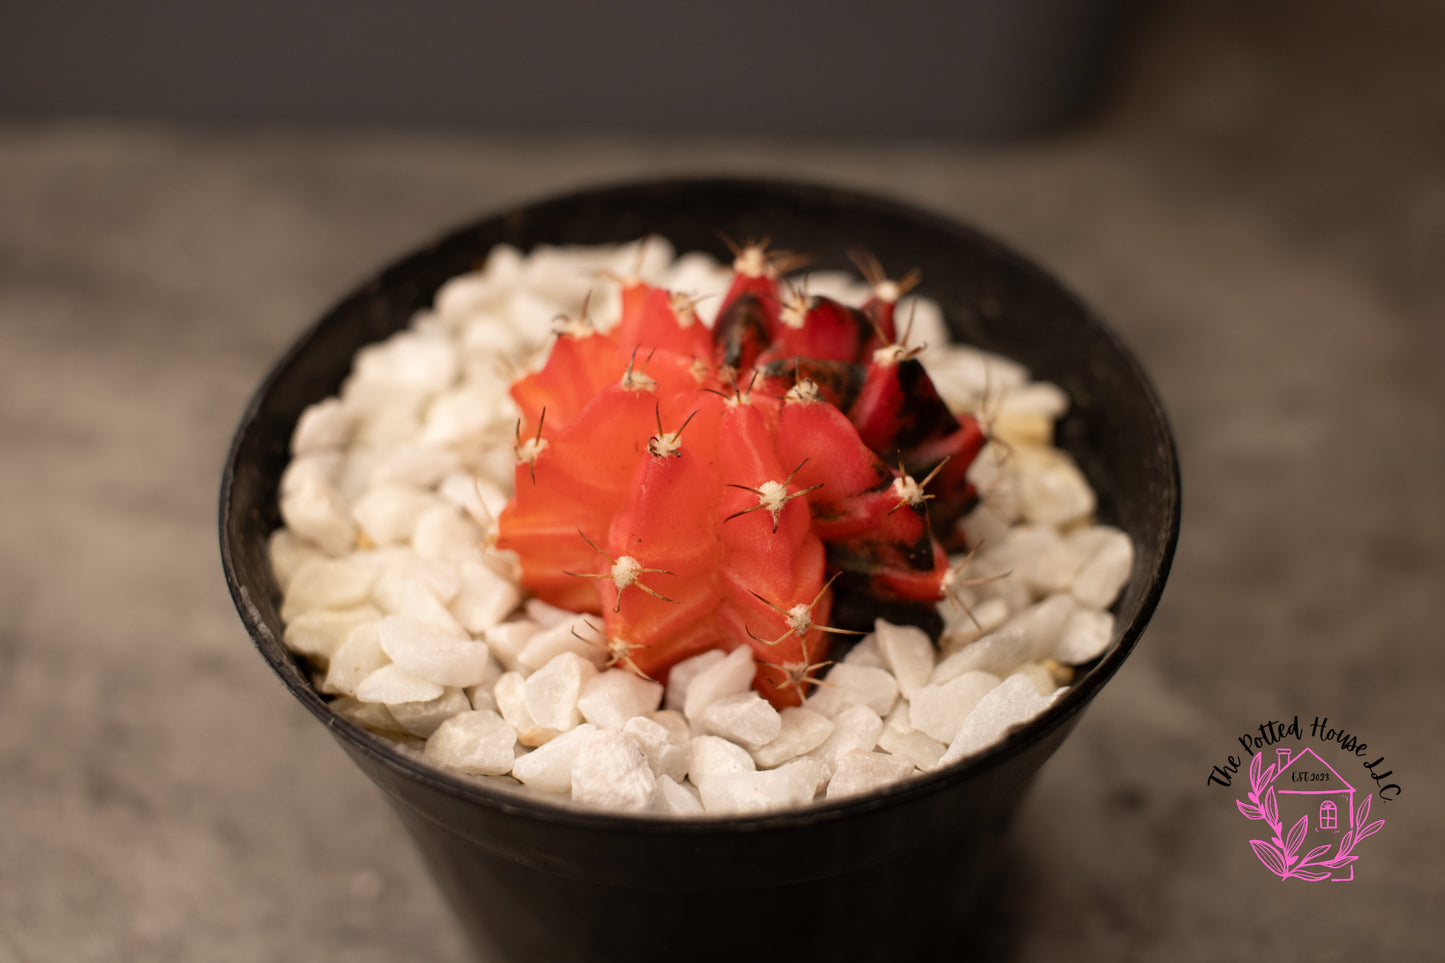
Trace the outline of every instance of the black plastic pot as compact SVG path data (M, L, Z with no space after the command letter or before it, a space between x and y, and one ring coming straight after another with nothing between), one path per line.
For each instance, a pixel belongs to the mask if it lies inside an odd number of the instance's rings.
M568 961L726 958L864 960L957 958L971 900L990 875L995 847L1029 782L1136 644L1162 592L1178 532L1180 493L1175 448L1164 413L1142 370L1117 338L1082 304L1031 262L965 226L888 201L847 191L787 183L708 179L641 183L587 191L518 208L471 225L394 264L331 310L280 360L247 409L226 465L221 498L221 546L226 576L240 614L263 657L391 801L486 959ZM1043 715L975 758L875 794L768 816L674 820L590 812L478 784L428 767L333 713L280 640L279 592L267 560L266 537L278 524L277 489L293 427L303 408L336 392L359 347L401 329L446 279L475 267L497 242L528 249L541 242L606 243L661 233L683 250L711 250L724 257L718 231L740 238L763 236L817 256L818 267L846 267L845 248L863 245L896 270L920 266L926 294L940 302L956 337L1021 361L1068 392L1074 407L1058 428L1058 442L1072 453L1099 494L1099 516L1129 532L1137 546L1134 573L1117 607L1117 639Z

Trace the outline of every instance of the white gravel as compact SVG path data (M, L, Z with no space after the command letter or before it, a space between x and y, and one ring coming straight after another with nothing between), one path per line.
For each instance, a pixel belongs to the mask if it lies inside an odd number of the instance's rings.
M338 396L311 406L297 423L281 488L282 527L270 538L271 561L284 595L285 644L309 661L336 711L443 768L482 779L509 775L521 786L591 807L677 816L764 811L857 795L955 762L995 743L1050 705L1074 666L1098 658L1114 640L1112 606L1131 575L1135 552L1126 534L1094 521L1095 496L1069 455L1051 446L1053 422L1068 409L1067 395L1008 360L949 343L940 310L930 300L904 299L899 317L914 315L914 341L946 402L986 418L994 436L970 471L982 503L959 524L970 544L982 546L964 570L958 605L944 604L945 634L937 647L918 629L879 622L799 708L776 710L749 688L755 671L749 648L706 652L673 667L667 687L606 665L598 621L522 597L515 558L489 547L495 519L511 492L516 410L506 390L513 375L544 360L553 317L572 313L591 290L590 317L603 323L618 310L614 286L596 282L598 272L641 276L678 291L722 292L730 273L705 255L674 256L667 242L653 238L639 255L637 245L591 249L539 248L530 256L498 246L481 269L449 281L407 330L362 350ZM810 277L810 291L861 304L868 290L843 274ZM698 303L700 319L710 325L717 297Z

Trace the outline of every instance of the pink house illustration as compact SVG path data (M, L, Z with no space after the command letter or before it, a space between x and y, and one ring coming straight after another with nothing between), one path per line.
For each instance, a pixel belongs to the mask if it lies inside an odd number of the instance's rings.
M1276 773L1268 785L1274 788L1281 824L1286 827L1294 825L1302 816L1307 820L1307 831L1299 851L1306 852L1325 843L1335 848L1345 832L1354 829L1355 797L1356 790L1310 748L1295 753L1286 747L1276 750ZM1353 861L1332 871L1331 881L1348 881L1353 879Z

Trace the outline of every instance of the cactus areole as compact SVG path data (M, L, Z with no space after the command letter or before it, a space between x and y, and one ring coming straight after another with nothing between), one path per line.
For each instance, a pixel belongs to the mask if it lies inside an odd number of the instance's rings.
M737 249L732 281L710 329L698 321L687 298L636 280L623 281L620 319L608 332L595 329L584 317L561 325L544 367L515 381L510 392L519 406L515 495L499 518L497 546L518 554L525 588L550 604L596 615L613 663L658 680L681 660L711 648L751 647L758 665L754 687L778 707L800 703L838 633L870 629L876 616L938 629L937 605L950 586L948 554L958 520L975 499L965 473L986 440L975 418L952 414L894 328L894 302L908 283L873 277L874 295L859 308L808 295L781 278L780 258L760 244Z

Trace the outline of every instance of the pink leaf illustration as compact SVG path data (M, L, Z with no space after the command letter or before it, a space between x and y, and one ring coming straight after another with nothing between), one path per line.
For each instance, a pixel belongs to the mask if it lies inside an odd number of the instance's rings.
M1339 868L1357 861L1358 857L1350 855L1340 856L1322 865Z
M1268 784L1272 782L1275 776L1277 768L1274 764L1270 764L1264 771L1262 776L1264 783Z
M1383 826L1384 820L1380 819L1359 830L1355 839L1356 843L1376 833Z
M1274 788L1271 786L1266 790L1263 800L1263 808L1267 819L1271 826L1278 827L1280 823L1276 796Z
M1321 881L1331 878L1331 873L1317 870L1296 870L1292 875L1297 878L1303 879L1309 881Z
M1313 860L1322 855L1331 848L1329 844L1324 844L1314 848L1306 854L1299 864L1302 866L1309 863Z
M1264 760L1263 755L1256 754L1251 762L1249 771L1251 786L1253 791L1252 795L1257 793L1263 783L1262 774L1262 768Z
M1285 842L1285 848L1288 861L1292 861L1300 846L1303 841L1307 829L1308 821L1308 816L1301 816L1291 829Z
M1271 844L1263 840L1251 839L1250 843L1259 861L1272 871L1275 875L1284 878L1287 870L1281 855Z
M1236 800L1237 807L1243 815L1252 820L1260 820L1264 819L1264 815L1257 806L1247 804L1240 800Z

